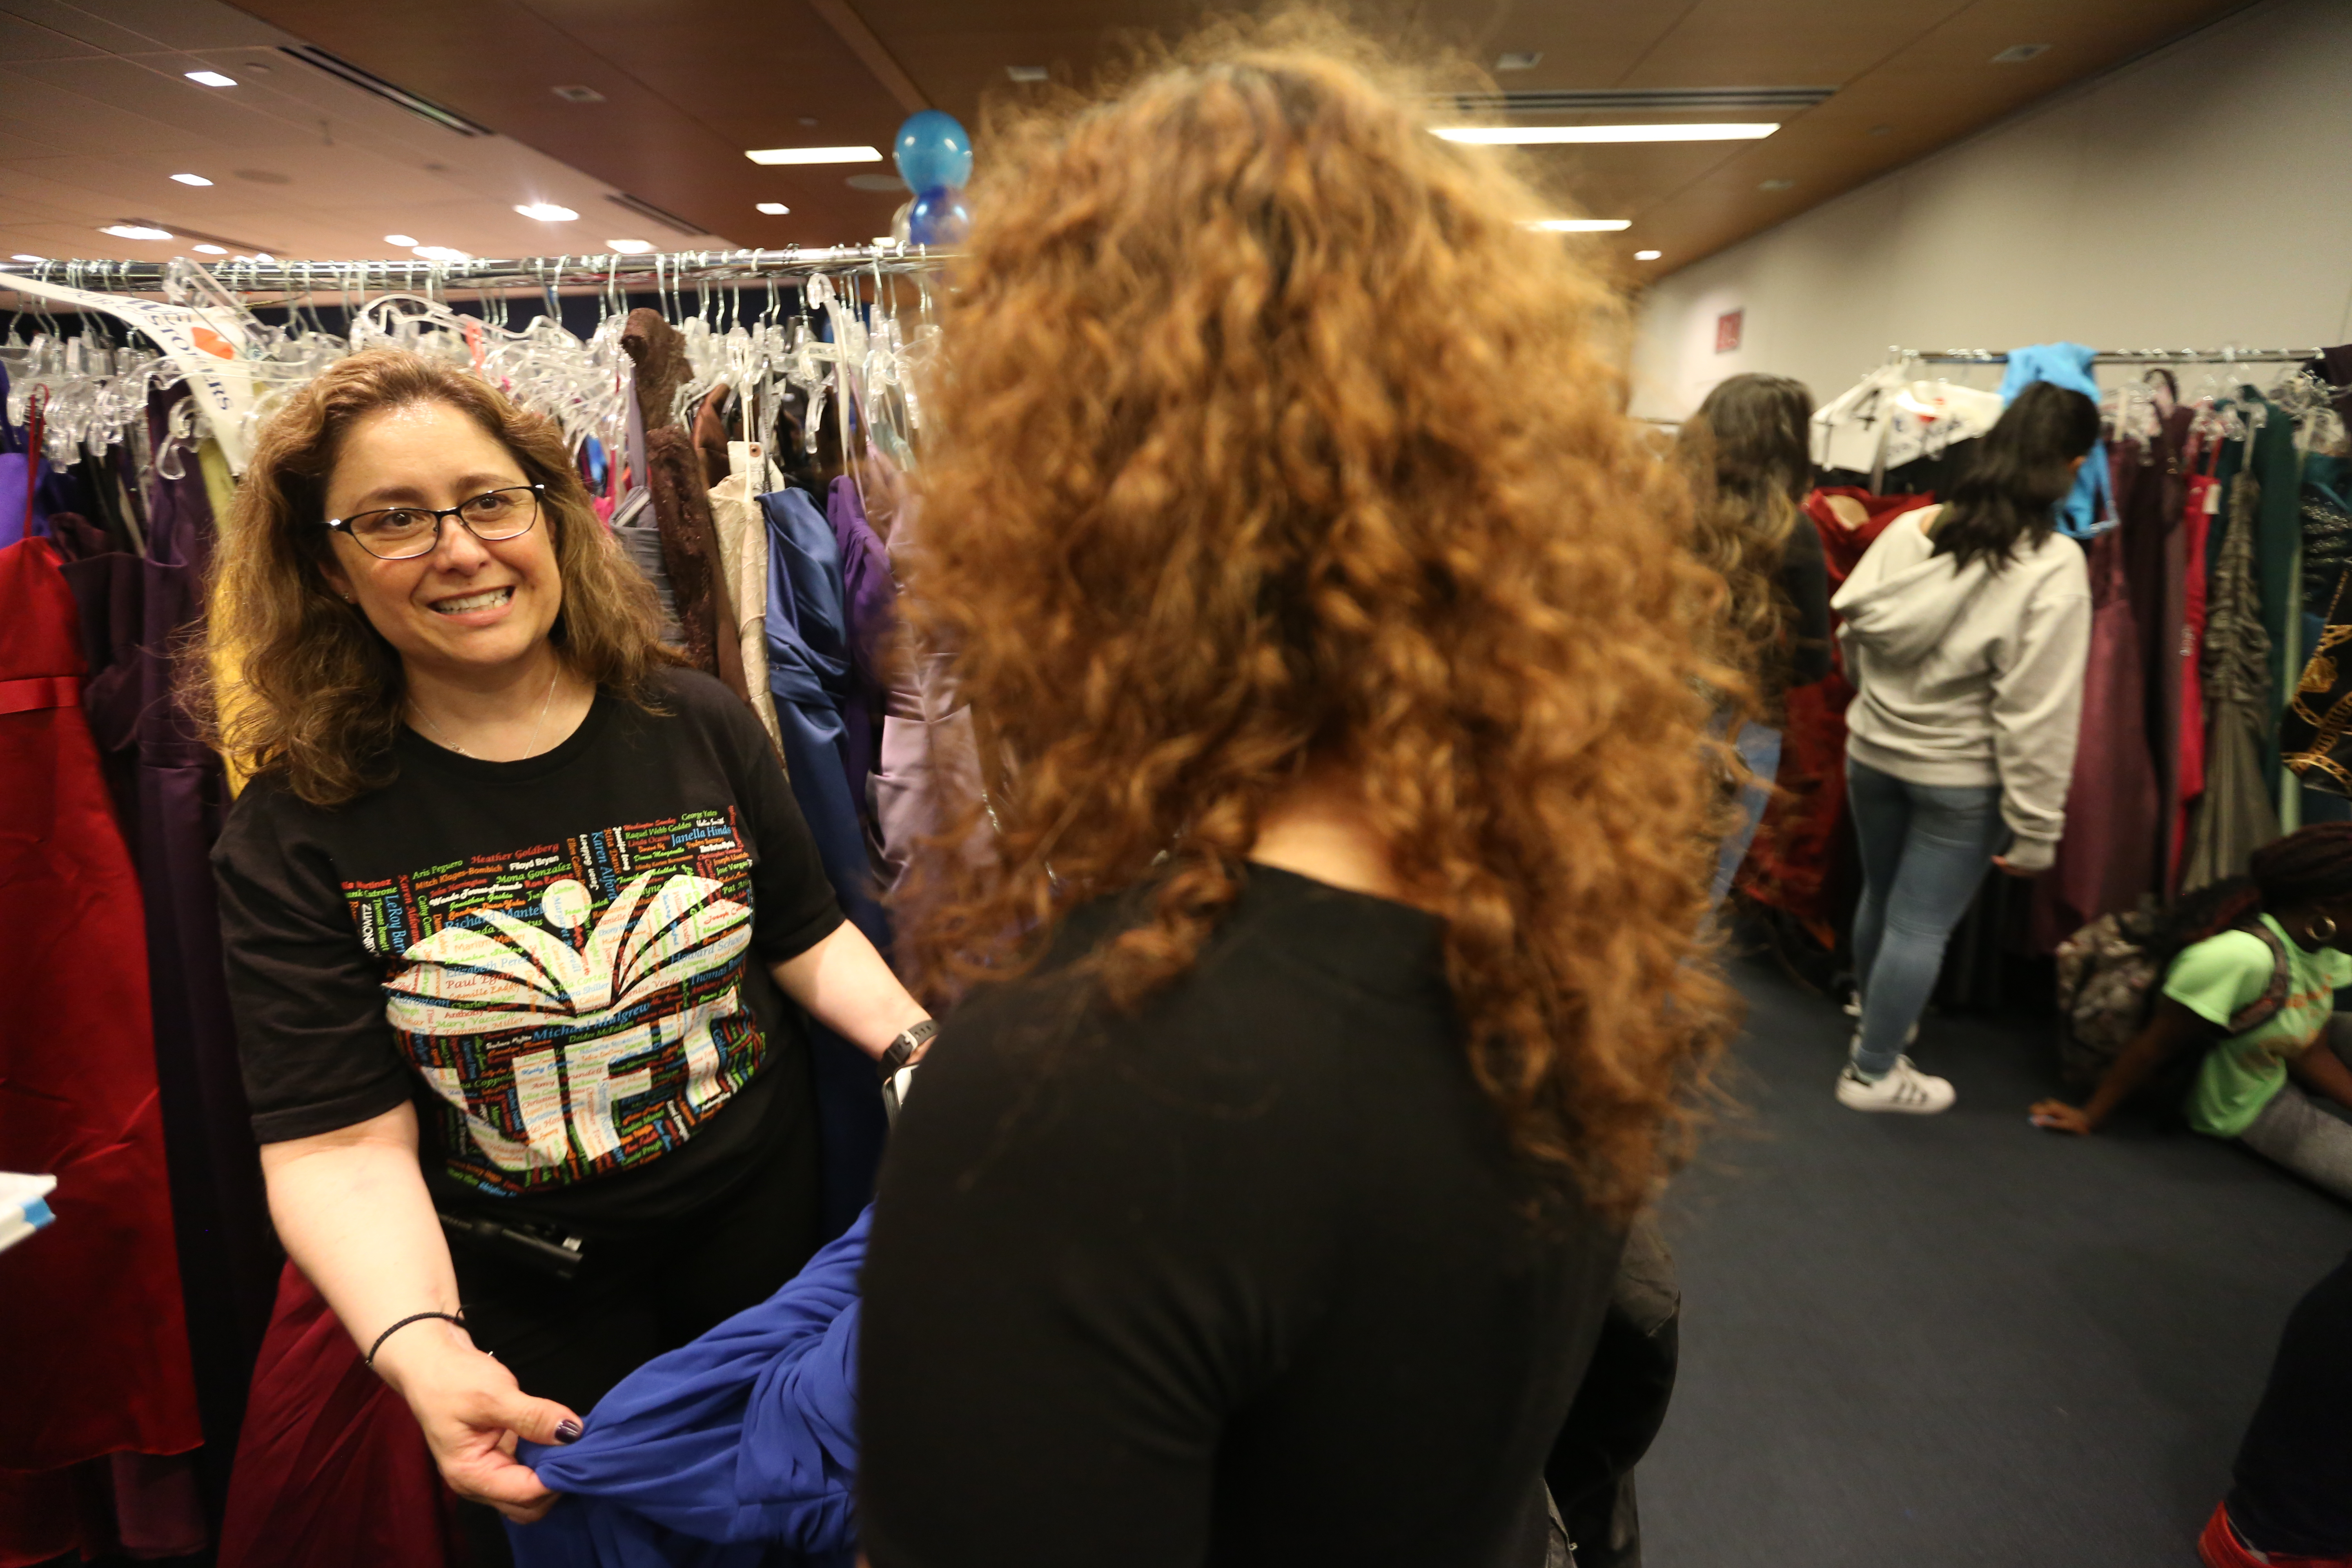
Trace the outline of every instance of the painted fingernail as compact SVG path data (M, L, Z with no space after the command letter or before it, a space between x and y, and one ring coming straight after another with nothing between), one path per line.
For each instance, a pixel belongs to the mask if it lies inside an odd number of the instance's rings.
M584 1434L582 1423L576 1419L567 1418L558 1425L555 1434L556 1441L567 1445L577 1441Z

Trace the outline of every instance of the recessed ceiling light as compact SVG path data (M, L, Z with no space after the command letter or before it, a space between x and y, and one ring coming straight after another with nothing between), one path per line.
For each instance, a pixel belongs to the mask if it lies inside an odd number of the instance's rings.
M1539 63L1542 56L1540 51L1511 51L1498 56L1495 68L1498 71L1522 71L1535 68Z
M637 255L648 253L656 248L653 242L642 239L625 238L607 240L608 247L617 253L626 255Z
M173 181L186 185L197 187L207 187L213 185L215 182L205 177L194 174L182 173L171 174L170 178Z
M2031 60L2048 51L2053 46L2046 43L2013 46L1991 58L1991 63L2021 63Z
M219 256L229 254L225 247L208 243L197 243L191 247L195 251L202 254Z
M1700 123L1630 125L1454 127L1432 128L1438 137L1462 142L1495 145L1529 145L1749 140L1768 137L1780 128L1777 122Z
M275 265L278 259L271 254L265 251L257 251L252 258L258 262Z
M186 79L205 86L215 88L226 88L238 85L236 79L221 73L209 70L196 70L184 73Z
M555 86L551 89L554 95L567 101L578 103L590 103L606 101L604 94L586 85L573 84Z
M1759 191L1769 193L1780 192L1792 189L1796 182L1792 179L1778 177L1760 182L1758 187Z
M745 156L752 162L765 165L877 163L882 161L883 153L873 145L857 146L802 147L747 150Z
M792 210L787 205L780 202L761 202L756 205L756 210L762 214L772 216L785 216Z
M1584 233L1622 231L1630 227L1631 219L1578 218L1557 218L1538 221L1528 226L1538 231L1554 233Z
M1662 256L1662 252L1655 249L1644 249L1634 252L1634 259L1647 261L1659 259Z
M1005 70L1009 79L1017 83L1037 83L1050 80L1050 68L1043 66L1006 66Z
M28 254L18 253L12 256L13 260L20 262L33 263L44 261L48 258Z
M412 247L412 254L425 260L454 262L469 260L473 258L469 253L447 247L425 245Z
M579 215L572 209L551 203L535 203L517 205L512 209L521 216L543 222L562 222L576 220Z
M388 234L383 237L385 243L401 247L412 247L420 243L415 237L404 234Z
M170 231L154 226L129 224L119 224L103 227L99 231L125 240L164 241L173 237Z

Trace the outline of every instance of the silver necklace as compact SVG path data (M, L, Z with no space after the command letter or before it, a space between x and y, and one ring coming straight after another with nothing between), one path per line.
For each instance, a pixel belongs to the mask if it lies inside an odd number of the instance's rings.
M539 742L544 728L562 668L560 662L555 671L551 673L550 685L532 733L530 755L539 755ZM450 739L424 709L411 699L410 706L444 747L460 755L470 756L474 755Z

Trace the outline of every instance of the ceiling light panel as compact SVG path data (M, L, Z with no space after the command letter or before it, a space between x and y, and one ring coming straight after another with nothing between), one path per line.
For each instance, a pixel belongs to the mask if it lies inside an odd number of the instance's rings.
M787 205L780 202L761 202L756 205L756 210L762 214L770 216L783 216L789 214L791 209Z
M1661 258L1663 253L1655 249L1644 249L1634 252L1635 260L1650 261Z
M404 248L414 247L421 243L415 237L404 234L387 234L383 237L386 244Z
M649 253L656 248L654 243L641 238L609 239L606 243L610 249L616 253L625 255L637 255Z
M184 73L186 79L204 86L215 88L227 88L238 85L236 79L218 72L208 70L197 70Z
M104 226L99 231L123 239L145 241L167 241L174 237L170 231L158 227L127 223Z
M194 174L181 173L173 174L169 177L173 181L193 187L207 187L213 185L215 182L208 178Z
M1441 95L1426 100L1433 115L1444 115L1450 110L1464 116L1570 114L1621 115L1638 113L1682 114L1696 119L1730 113L1812 108L1835 95L1837 88L1827 86L1770 87L1592 89L1541 89Z
M1540 145L1673 142L1755 140L1769 136L1780 128L1777 122L1560 126L1454 126L1432 128L1434 135L1459 142L1490 145Z
M565 222L576 220L579 215L575 210L551 203L533 203L516 205L513 209L519 215L543 222Z
M858 146L803 147L747 150L744 156L756 163L766 165L808 164L828 164L882 162L883 155L879 149L870 145Z

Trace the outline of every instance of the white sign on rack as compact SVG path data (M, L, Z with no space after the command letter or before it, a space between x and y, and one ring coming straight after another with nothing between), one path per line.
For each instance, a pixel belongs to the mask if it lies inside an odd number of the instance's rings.
M255 399L253 363L242 352L243 328L231 312L216 308L173 305L135 297L77 289L13 273L0 279L1 286L85 310L101 311L121 320L152 338L188 381L195 404L234 474L243 475L248 458L246 416Z

